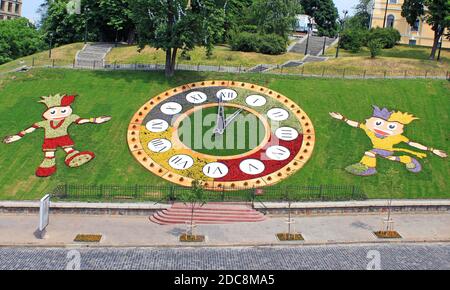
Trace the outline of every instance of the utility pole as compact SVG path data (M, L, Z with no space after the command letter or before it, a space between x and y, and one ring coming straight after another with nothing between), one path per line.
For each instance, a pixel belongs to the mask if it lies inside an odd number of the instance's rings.
M341 41L341 37L340 37L343 30L344 30L345 20L348 13L348 11L347 10L343 10L344 17L340 20L341 27L340 28L340 32L338 34L338 42L336 52L336 56L334 57L338 58L339 56L339 50Z
M386 0L385 11L384 15L383 28L387 28L386 27L387 13L389 1L390 0Z

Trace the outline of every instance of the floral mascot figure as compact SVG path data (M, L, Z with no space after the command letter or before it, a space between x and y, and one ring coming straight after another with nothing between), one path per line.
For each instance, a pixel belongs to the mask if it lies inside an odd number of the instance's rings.
M112 117L104 116L96 118L86 119L81 118L77 115L71 113L73 112L71 105L75 99L75 95L58 95L43 96L39 102L46 105L47 109L42 115L44 120L41 121L15 135L6 137L3 142L8 144L19 140L25 135L33 132L39 128L44 129L44 141L42 147L45 154L45 158L36 171L36 176L41 177L47 177L53 175L56 171L56 167L55 152L59 146L67 153L65 160L66 165L73 168L83 165L95 158L94 153L87 151L80 152L74 149L74 142L68 134L68 129L73 123L78 124L84 124L89 123L100 124L109 121Z
M395 152L403 152L413 155L418 158L422 158L427 157L425 153L418 152L407 149L393 147L396 145L403 142L418 149L431 152L438 156L443 158L448 157L446 153L440 150L425 146L410 140L402 134L405 126L418 118L408 113L390 111L386 108L381 109L377 106L373 106L374 109L372 117L368 118L364 124L354 121L348 119L339 113L335 112L330 113L331 117L343 121L350 126L364 130L366 134L370 139L374 148L366 152L360 162L346 167L346 171L356 175L367 176L376 174L376 158L381 157L389 160L403 163L410 172L417 173L421 171L422 167L420 163L414 158L408 155L394 156Z

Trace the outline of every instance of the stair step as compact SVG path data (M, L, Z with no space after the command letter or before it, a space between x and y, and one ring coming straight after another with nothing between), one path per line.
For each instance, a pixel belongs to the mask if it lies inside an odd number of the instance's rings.
M227 223L248 222L256 222L263 221L266 219L264 218L254 218L250 219L250 218L246 219L242 218L240 219L226 218L217 219L219 218L212 219L200 218L195 218L194 217L193 222L197 224L216 224ZM152 216L154 221L155 220L168 224L185 224L186 222L190 222L190 218L188 219L178 218L174 218L158 216Z
M263 221L267 218L263 214L251 208L248 203L210 203L206 204L202 207L196 207L194 211L193 219L196 224L219 224L243 222L258 222ZM156 213L149 217L150 221L163 225L172 224L184 224L190 221L192 212L190 206L182 203L174 203L171 208L156 212Z
M257 212L251 212L244 214L233 213L221 212L220 213L216 212L202 212L194 211L194 217L198 216L201 217L219 217L223 216L230 217L256 217L263 216L261 213ZM189 217L191 216L191 212L182 212L166 210L162 210L164 211L160 212L166 216L183 217Z

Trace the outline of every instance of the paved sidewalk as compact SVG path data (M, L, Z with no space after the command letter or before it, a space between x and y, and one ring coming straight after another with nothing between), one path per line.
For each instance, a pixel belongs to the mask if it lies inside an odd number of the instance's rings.
M22 245L37 246L67 246L76 245L73 240L77 234L103 234L100 246L187 246L193 245L212 246L245 246L287 244L279 242L276 238L275 234L286 230L286 219L282 217L269 217L266 221L257 223L244 223L220 225L198 225L197 233L206 235L207 239L205 243L188 244L178 242L178 236L185 231L185 227L178 225L161 226L150 222L146 216L95 216L54 214L50 216L50 224L47 231L48 237L42 240L37 239L34 235L38 222L38 215L19 215L1 214L0 219L0 246L18 246ZM382 221L386 215L366 215L295 217L296 222L295 228L304 235L305 241L293 243L308 244L361 243L381 242L371 232L381 228ZM450 241L450 214L445 212L440 214L393 214L396 229L404 238L396 241L410 242L427 241Z

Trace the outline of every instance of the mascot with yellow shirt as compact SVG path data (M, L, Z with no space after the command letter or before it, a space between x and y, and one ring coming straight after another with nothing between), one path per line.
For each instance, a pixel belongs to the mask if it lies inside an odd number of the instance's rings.
M370 139L373 145L373 149L366 151L364 156L360 162L346 167L346 171L356 175L364 176L368 176L376 174L376 158L379 157L403 163L410 172L417 173L421 171L422 167L420 163L414 158L408 155L402 155L396 156L394 152L401 152L410 154L418 158L423 158L428 156L424 153L411 150L393 147L396 145L403 142L412 147L425 151L429 151L440 157L444 158L448 155L443 151L422 145L412 141L403 135L405 125L410 123L418 118L408 113L390 111L385 108L381 109L377 106L373 106L374 109L372 117L366 120L365 124L350 120L345 117L341 114L336 112L331 112L330 116L338 120L341 120L350 126L364 130L366 134Z

